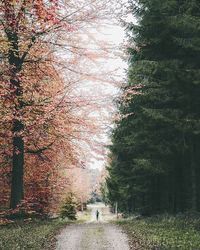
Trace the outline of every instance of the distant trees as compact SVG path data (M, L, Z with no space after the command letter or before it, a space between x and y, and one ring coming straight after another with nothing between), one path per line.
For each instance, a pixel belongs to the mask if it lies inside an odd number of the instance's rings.
M109 192L109 198L111 202L117 201L121 210L128 212L138 211L144 214L167 212L174 213L188 211L200 211L200 186L199 182L200 174L200 45L200 31L198 27L200 20L200 1L181 1L137 0L131 6L132 14L137 17L137 24L130 23L126 26L130 44L128 51L129 55L128 84L122 89L123 97L119 100L118 105L121 120L117 121L112 137L111 156L111 162L108 168L109 174L107 181Z
M92 190L91 175L90 171L88 169L78 168L74 168L76 169L71 169L70 174L70 189L71 191L74 195L76 199L77 203L77 208L82 211L83 211L87 203L90 198Z

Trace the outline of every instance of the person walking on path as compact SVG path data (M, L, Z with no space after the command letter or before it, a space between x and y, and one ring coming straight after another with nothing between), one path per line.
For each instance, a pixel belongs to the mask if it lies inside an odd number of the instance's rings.
M99 211L97 209L96 214L96 219L98 222L99 216Z

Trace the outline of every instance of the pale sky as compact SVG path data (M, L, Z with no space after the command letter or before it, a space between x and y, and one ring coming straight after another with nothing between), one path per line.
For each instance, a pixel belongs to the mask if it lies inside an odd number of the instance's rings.
M109 135L105 133L108 132L108 127L113 127L113 123L111 122L111 118L116 111L113 101L119 94L119 86L126 81L126 76L125 71L127 68L127 63L123 60L125 53L123 50L126 43L126 37L124 27L121 27L116 20L111 20L108 19L104 21L100 20L99 24L93 23L85 26L80 31L75 34L77 41L82 40L81 46L84 48L80 52L78 59L80 59L80 64L78 70L79 72L88 73L95 77L80 80L74 94L93 100L95 96L100 104L102 102L100 110L95 110L95 108L91 107L91 112L90 117L95 118L95 122L97 122L104 119L101 124L104 129L102 137L95 135L93 141L98 140L96 141L105 144L109 144ZM96 159L95 157L91 159L91 155L96 155L90 147L83 142L83 152L82 156L85 163L86 167L101 169L105 164L105 161ZM93 54L97 55L99 51L100 57L95 58L94 63L92 56ZM128 21L130 21L128 15L123 17ZM91 52L91 62L88 58ZM126 4L128 0L121 0ZM97 158L100 158L97 154ZM66 75L67 78L68 71Z
M122 49L123 47L126 43L127 39L124 26L123 28L120 24L116 25L118 24L113 25L112 23L109 25L105 26L99 29L103 32L98 33L98 36L102 37L102 39L104 39L109 43L113 43L113 44L116 48L115 52L119 53L119 55L112 59L107 60L104 62L105 66L112 70L118 68L119 80L123 82L126 81L126 77L127 61L123 60L121 56L125 56ZM92 163L91 162L88 167L101 169L106 165L106 161L99 161L94 159ZM133 14L128 14L123 17L123 19L127 22L132 22L136 24L137 22L136 18L131 15ZM111 93L119 94L119 89L110 87L108 88ZM105 142L109 142L109 136L108 134L104 137ZM128 0L121 0L126 4L127 4ZM109 126L113 127L113 124L109 124Z

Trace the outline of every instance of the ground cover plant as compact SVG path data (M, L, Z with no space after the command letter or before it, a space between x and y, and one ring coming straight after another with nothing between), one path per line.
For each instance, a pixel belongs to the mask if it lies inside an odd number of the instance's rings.
M117 222L120 225L127 231L130 237L130 241L131 249L137 250L141 249L150 250L148 249L161 250L177 249L186 250L196 250L200 249L200 218L191 218L179 216L174 217L164 216L161 217L137 218L133 219L121 220Z
M40 250L52 249L55 242L55 236L60 229L69 223L64 220L56 219L46 220L41 221L37 220L31 221L27 220L27 222L21 221L16 222L10 225L2 226L0 228L0 249L5 250L29 249Z

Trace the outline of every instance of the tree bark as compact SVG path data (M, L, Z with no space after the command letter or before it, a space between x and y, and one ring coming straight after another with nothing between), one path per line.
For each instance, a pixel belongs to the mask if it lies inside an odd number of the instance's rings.
M15 106L13 112L14 117L12 130L13 136L13 146L12 169L12 180L11 187L10 208L15 209L24 196L24 185L23 181L24 169L24 142L22 133L24 129L23 123L20 119L20 114L23 107L23 88L20 80L18 76L22 68L22 62L19 54L18 37L17 32L7 31L8 40L10 41L11 45L9 52L9 58L10 70L11 74L10 77L11 95L11 99L13 99ZM16 90L13 92L12 90Z
M197 193L196 176L196 165L195 163L194 146L193 144L195 143L192 143L191 148L191 181L192 187L191 185L192 192L192 196L191 205L192 211L197 211Z
M11 196L10 207L14 209L14 208L18 207L17 206L24 197L24 185L23 180L24 170L24 142L22 137L21 136L17 136L13 138L13 154L12 173L12 177L11 192ZM20 121L15 121L14 124L14 128L15 128L21 125L19 122Z
M24 183L23 179L24 173L24 142L22 133L24 129L24 125L23 124L17 116L19 115L17 113L21 111L22 107L23 106L22 101L19 100L17 106L16 104L15 110L16 114L14 114L15 118L13 122L13 130L12 128L13 136L13 149L12 170L12 177L11 192L10 207L14 209L20 202L24 197ZM15 83L16 90L15 94L18 99L22 97L22 89L19 81L16 85Z

